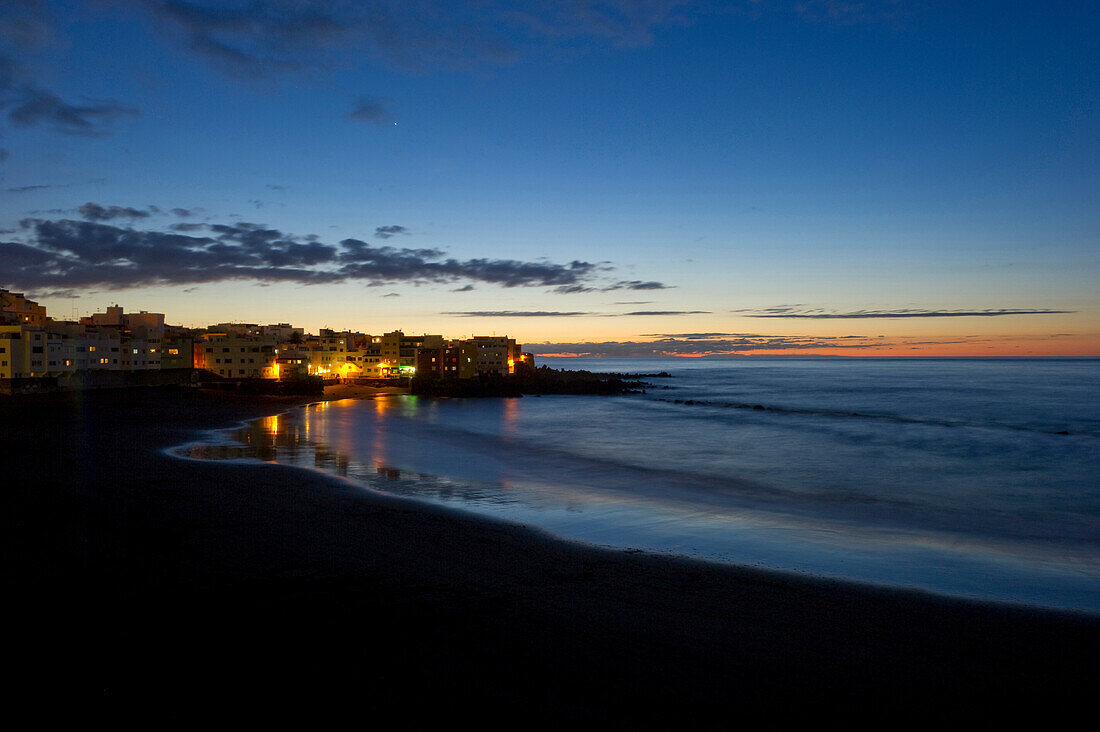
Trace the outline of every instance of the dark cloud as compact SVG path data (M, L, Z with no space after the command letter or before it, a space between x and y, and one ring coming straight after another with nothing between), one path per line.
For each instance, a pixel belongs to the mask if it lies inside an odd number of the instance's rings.
M7 192L16 193L22 193L52 188L56 186L44 184L42 185L29 185L9 188L5 189Z
M534 354L563 354L611 358L682 356L733 356L765 351L787 351L795 353L818 349L844 349L854 351L891 345L875 338L853 343L850 339L826 337L749 334L729 334L728 337L710 338L687 338L667 337L649 341L615 341L595 343L559 343L525 344L524 349Z
M708 314L712 311L704 311L695 310L691 311L634 311L625 313L613 314L617 316L675 316L701 314Z
M604 289L609 290L625 289L639 291L644 290L649 290L668 289L668 286L660 282L652 281L646 281L632 280L628 281L620 281L614 285Z
M597 287L595 286L582 286L578 285L566 286L559 286L552 291L557 294L575 294L593 292L605 292L625 289L632 290L646 290L669 289L669 286L657 281L624 280L607 285Z
M655 301L619 301L611 304L618 305L635 305L650 304Z
M213 0L129 0L129 4L146 9L156 19L159 29L216 66L241 77L253 78L346 64L347 59L366 58L402 68L420 70L439 67L468 69L487 64L509 63L528 55L557 47L575 49L577 38L602 40L618 46L641 46L651 42L655 28L688 22L711 4L676 0L575 0L565 3L548 0L482 0L475 2L441 4L432 0L374 0L369 3L293 0L255 0L231 5Z
M568 317L590 315L593 313L581 312L539 311L449 311L440 314L463 317Z
M243 5L229 6L219 2L162 0L135 4L148 10L160 23L162 30L175 34L193 51L232 73L249 77L257 77L272 73L297 70L312 57L348 38L359 20L354 4L289 0L254 0Z
M39 300L49 298L56 298L79 299L82 297L73 290L69 289L61 289L59 290L36 291L30 299L34 299Z
M508 287L553 286L578 282L597 275L596 265L578 260L565 264L482 258L462 260L446 258L441 250L375 247L359 239L345 239L336 244L327 244L312 236L300 237L256 223L212 224L174 224L170 231L147 231L94 221L27 219L21 221L21 240L0 242L0 261L4 261L1 284L24 288L105 286L118 289L157 284L196 284L233 280L313 284L359 280L372 285L392 282L443 283L474 281Z
M380 100L369 98L360 98L356 103L354 108L348 115L350 119L368 122L375 124L383 124L393 118Z
M401 297L400 293L395 292L391 292L381 296L384 298Z
M108 134L119 118L139 116L139 111L111 100L91 101L81 104L73 104L48 91L28 89L23 92L22 97L8 114L9 121L18 126L43 126L60 133L79 136L98 137Z
M87 202L78 208L78 213L88 221L106 221L121 218L135 219L140 218L146 218L150 216L149 211L126 207L114 206L105 207L92 202Z
M711 339L736 336L738 334L710 332L711 333L691 333L669 334L644 334L644 337L677 339L698 340Z
M848 24L887 21L897 21L907 9L903 0L799 0L789 5L797 16L811 22L826 22L844 25Z
M809 310L799 311L786 307L764 309L757 311L733 311L743 313L746 317L761 318L806 319L881 319L914 318L977 317L990 317L1012 315L1070 314L1077 311L1045 309L1017 309L1005 308L974 310L930 310L926 309L868 310L845 312L832 312L820 310Z
M185 218L189 217L193 215L197 212L201 210L196 208L190 209L183 208L179 207L171 208L171 213L178 217Z
M38 84L24 64L16 61L37 49L50 34L51 23L45 3L31 0L17 0L13 2L0 3L0 109L6 110L5 119L17 127L39 126L68 135L98 137L108 134L119 119L138 115L138 111L113 100L85 100L79 103L68 101Z
M48 5L44 0L6 0L0 7L0 39L13 48L25 51L34 50L45 45L53 37L53 28L50 22Z
M472 291L476 289L472 284L468 284L464 286L459 288L457 288L452 290L452 292L467 292Z
M376 227L374 235L377 238L387 239L400 234L408 234L409 232L406 227L399 225L389 225Z

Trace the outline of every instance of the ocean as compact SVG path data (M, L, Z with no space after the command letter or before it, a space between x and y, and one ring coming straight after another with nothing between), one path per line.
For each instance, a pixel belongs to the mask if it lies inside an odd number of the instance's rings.
M645 394L614 396L531 396L515 399L428 399L402 395L314 404L216 435L176 452L190 458L278 462L338 475L363 487L542 529L570 540L995 601L1100 613L1100 359L1015 359L755 358L730 359L538 359L539 364L596 371L670 374L651 378Z

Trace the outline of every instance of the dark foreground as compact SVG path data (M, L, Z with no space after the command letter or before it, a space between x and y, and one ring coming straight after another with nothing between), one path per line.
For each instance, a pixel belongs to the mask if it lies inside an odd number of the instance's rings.
M721 727L786 726L797 721L836 721L848 727L1042 721L1050 727L1082 710L1091 716L1100 674L1100 619L976 604L630 553L592 550L503 525L477 521L372 495L307 472L281 467L190 463L161 455L161 448L195 438L195 431L281 411L296 401L177 389L78 394L0 401L7 671L9 703L44 696L57 708L121 718L148 707L159 710L151 722L216 709L257 721L306 713L322 724L338 710L352 710L356 722L489 721L523 727L561 723L705 726L717 711Z

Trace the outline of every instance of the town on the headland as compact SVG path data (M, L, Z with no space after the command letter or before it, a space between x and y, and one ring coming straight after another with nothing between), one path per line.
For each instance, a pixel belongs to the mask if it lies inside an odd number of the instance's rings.
M227 386L237 383L369 383L379 379L399 384L418 374L434 380L465 380L523 374L534 370L533 355L522 352L515 340L506 336L476 336L466 339L447 339L440 335L407 335L397 329L380 335L323 329L314 335L287 323L271 325L223 323L199 329L165 324L165 314L148 312L128 313L118 304L73 322L48 317L45 307L19 293L0 289L0 393L200 382Z

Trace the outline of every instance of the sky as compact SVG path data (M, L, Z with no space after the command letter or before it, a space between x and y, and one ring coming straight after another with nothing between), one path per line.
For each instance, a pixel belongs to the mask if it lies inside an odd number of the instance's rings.
M111 306L165 313L169 323L199 327L229 321L446 335L509 334L535 353L619 356L712 355L1100 356L1100 5L1088 1L738 0L727 2L524 0L310 2L303 0L6 0L0 7L0 287L27 293L62 320Z

